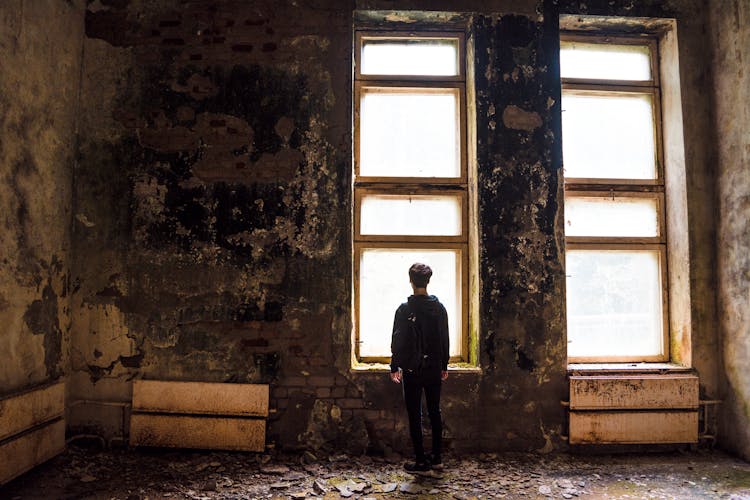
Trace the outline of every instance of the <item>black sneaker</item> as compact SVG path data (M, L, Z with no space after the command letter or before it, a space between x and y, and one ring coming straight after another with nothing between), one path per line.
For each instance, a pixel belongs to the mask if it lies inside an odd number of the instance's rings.
M430 459L431 467L434 470L441 471L445 468L444 467L442 460L440 456L434 456Z
M406 463L403 468L408 472L414 474L428 474L431 470L431 466L430 462L426 459L421 459L423 460L418 460L412 463Z

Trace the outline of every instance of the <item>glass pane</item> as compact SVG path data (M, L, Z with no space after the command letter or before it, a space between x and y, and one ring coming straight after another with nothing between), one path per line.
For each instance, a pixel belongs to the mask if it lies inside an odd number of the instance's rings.
M367 357L391 357L390 346L395 311L400 304L406 301L412 291L409 283L408 270L413 263L420 262L429 265L434 272L427 289L430 294L436 295L448 312L451 356L460 354L461 310L461 278L459 268L460 254L458 250L408 249L366 249L361 252L359 292L359 318L360 355Z
M657 200L653 198L609 197L579 197L566 195L565 200L565 236L642 237L654 237L659 235Z
M662 341L663 318L659 255L658 251L645 250L629 251L607 250L566 250L566 269L568 345L568 355L572 357L597 356L636 356L659 355L663 352Z
M361 99L360 116L360 175L365 176L406 177L460 177L457 107L458 93L451 89L428 93L417 91L411 93L395 90L363 91Z
M461 234L461 199L457 196L426 196L366 195L362 197L361 206L360 230L362 235L429 235L452 236Z
M371 75L436 75L443 76L458 75L458 40L454 39L379 40L368 40L363 40L361 73Z
M562 110L564 175L568 177L641 179L656 179L655 159L656 155L652 95L634 95L615 94L603 95L585 95L564 93L562 100Z
M568 78L602 79L613 80L646 81L651 80L650 51L648 45L616 45L600 43L586 43L562 41L560 55L561 77Z

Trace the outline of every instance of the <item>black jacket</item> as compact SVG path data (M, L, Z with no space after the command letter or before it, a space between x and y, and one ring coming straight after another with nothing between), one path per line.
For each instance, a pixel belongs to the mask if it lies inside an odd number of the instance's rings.
M404 353L400 351L403 347L398 346L396 340L399 336L399 332L403 332L410 327L408 320L410 313L415 313L417 326L423 335L423 354L427 356L425 371L446 371L449 360L449 338L447 313L445 308L434 295L411 295L407 302L400 305L396 311L394 321L391 348L392 352L391 365L391 373L399 370L399 359L403 359Z

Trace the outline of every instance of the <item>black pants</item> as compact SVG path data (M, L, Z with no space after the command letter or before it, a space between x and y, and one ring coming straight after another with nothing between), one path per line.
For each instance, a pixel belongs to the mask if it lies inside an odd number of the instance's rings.
M424 392L427 404L427 408L432 430L432 452L434 457L440 457L442 450L442 420L440 407L441 380L439 371L437 374L426 374L418 375L403 373L403 383L404 398L409 421L410 434L417 461L422 460L425 456L423 444L422 421L422 393Z

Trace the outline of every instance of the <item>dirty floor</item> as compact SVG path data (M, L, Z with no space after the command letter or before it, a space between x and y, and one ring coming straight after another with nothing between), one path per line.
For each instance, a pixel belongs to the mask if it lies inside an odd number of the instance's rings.
M441 477L414 477L404 472L399 458L333 456L319 459L311 454L276 456L263 454L126 450L99 451L72 446L65 453L0 489L1 499L216 499L293 498L434 498L438 499L499 498L707 498L750 499L750 464L716 451L677 452L654 454L603 456L507 454L446 457L446 468Z

